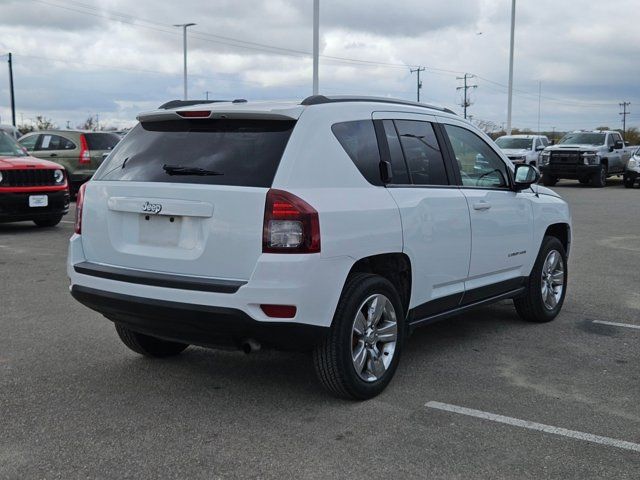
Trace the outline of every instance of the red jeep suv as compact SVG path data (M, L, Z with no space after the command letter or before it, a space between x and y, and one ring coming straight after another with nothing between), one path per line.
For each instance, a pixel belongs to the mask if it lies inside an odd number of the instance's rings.
M69 192L66 173L63 167L53 162L30 157L18 143L6 134L0 132L0 222L32 221L39 227L50 227L58 224L69 209Z

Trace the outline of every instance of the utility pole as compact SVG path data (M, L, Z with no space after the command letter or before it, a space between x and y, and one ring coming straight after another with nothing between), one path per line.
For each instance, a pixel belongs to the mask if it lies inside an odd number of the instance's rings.
M455 77L459 80L463 80L464 83L463 86L457 87L456 90L463 90L463 101L461 104L464 110L464 118L467 119L467 108L471 105L471 101L467 91L470 89L474 89L478 87L477 85L469 85L468 80L473 78L476 76L469 74L465 73L464 77Z
M539 81L539 93L538 106L537 131L538 135L540 135L540 128L541 108L541 81Z
M425 71L425 67L419 67L415 69L410 69L411 74L412 73L417 73L417 102L420 102L420 91L422 87L422 83L420 79L420 72Z
M512 129L512 107L513 85L513 74L514 52L515 17L516 7L516 0L512 0L511 19L510 49L509 72L508 95L507 129L507 135L511 135Z
M16 124L15 105L14 83L13 78L12 57L12 53L8 53L8 60L9 78L10 96L10 100L12 116L12 124L15 128Z
M210 91L206 91L204 92L205 96L205 99L208 100L209 100L209 94L213 92Z
M319 0L314 0L313 3L313 67L312 82L313 84L312 89L313 95L318 95L319 91L319 15L320 13Z
M626 116L630 114L630 110L629 112L626 108L632 104L629 102L623 102L618 105L622 108L623 111L618 114L622 115L623 121L623 132L622 134L623 140L627 141L626 140L625 135L626 137Z
M183 82L184 84L183 88L184 92L184 100L187 100L188 96L187 77L187 29L188 27L196 25L195 23L187 23L185 24L174 24L173 27L181 27L183 30Z

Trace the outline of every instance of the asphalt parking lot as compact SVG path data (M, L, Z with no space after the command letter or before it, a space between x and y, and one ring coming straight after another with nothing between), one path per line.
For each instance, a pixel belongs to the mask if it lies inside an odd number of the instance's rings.
M71 214L56 228L40 229L28 223L0 225L1 318L0 353L0 478L22 479L125 478L564 478L640 479L640 226L636 211L640 201L640 189L627 190L614 178L606 189L585 188L572 181L562 181L555 189L571 203L574 223L574 240L569 267L569 290L562 314L551 324L533 325L520 321L509 301L420 329L410 339L397 374L388 389L374 400L357 403L330 398L316 382L311 362L305 355L273 352L244 353L193 348L171 360L149 360L136 356L120 343L110 322L75 302L68 293L65 265L67 240L73 229Z

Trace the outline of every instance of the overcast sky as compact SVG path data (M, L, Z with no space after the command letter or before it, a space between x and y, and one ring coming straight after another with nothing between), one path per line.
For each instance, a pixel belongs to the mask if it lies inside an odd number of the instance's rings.
M300 99L311 94L312 0L5 0L0 0L0 55L13 52L18 123L43 114L62 126L79 124L89 115L100 114L100 124L127 126L135 122L135 114L182 96L182 37L174 23L196 22L189 35L189 97L203 99L207 90L211 98ZM506 121L510 0L321 0L321 30L320 93L376 95L415 99L417 78L409 70L411 66L424 65L422 101L439 104L461 112L458 76L466 72L476 75L469 113L476 118L501 124ZM602 126L621 127L620 101L632 102L628 125L640 126L640 0L517 0L513 126L537 129L539 81L542 85L541 128L564 130ZM2 123L10 123L7 68L0 69L0 114Z

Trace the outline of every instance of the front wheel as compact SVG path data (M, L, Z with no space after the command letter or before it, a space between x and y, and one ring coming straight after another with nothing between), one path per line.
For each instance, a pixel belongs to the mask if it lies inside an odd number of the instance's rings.
M635 181L635 179L629 176L625 176L623 180L625 189L626 188L633 188Z
M39 227L52 227L58 225L62 219L62 215L55 215L57 216L53 216L35 219L32 221Z
M128 348L137 353L148 357L161 358L177 355L186 349L189 345L181 343L164 340L154 337L136 332L131 330L120 323L116 323L115 327L118 335L121 340Z
M591 180L594 187L601 188L605 187L608 173L607 166L603 164L598 172L593 175Z
M565 297L568 274L566 253L563 245L557 237L547 236L543 239L542 245L537 258L527 282L525 294L514 299L514 304L519 315L525 320L539 323L548 322L554 319L561 310Z
M399 295L394 286L386 279L377 275L359 273L350 276L347 281L337 307L331 327L326 337L313 353L315 370L321 383L333 395L344 398L362 400L369 399L381 393L392 379L399 362L404 336L404 314Z
M558 178L554 176L547 174L543 174L542 178L542 182L544 186L554 186L558 183Z

